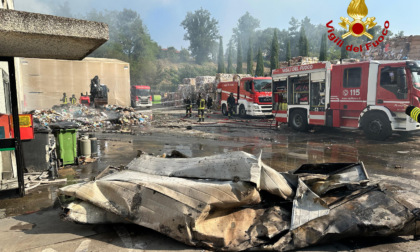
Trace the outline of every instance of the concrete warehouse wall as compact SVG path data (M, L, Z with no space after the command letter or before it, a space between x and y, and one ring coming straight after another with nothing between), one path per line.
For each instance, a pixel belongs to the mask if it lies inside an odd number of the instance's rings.
M21 96L20 111L27 111L35 109L47 109L59 104L64 92L70 97L74 94L79 101L80 93L90 92L90 87L91 79L97 74L102 84L106 84L109 89L108 98L108 103L123 106L130 106L130 74L129 64L122 61L111 59L87 58L81 61L56 60L46 59L19 58L20 74L19 78L21 90L20 89Z

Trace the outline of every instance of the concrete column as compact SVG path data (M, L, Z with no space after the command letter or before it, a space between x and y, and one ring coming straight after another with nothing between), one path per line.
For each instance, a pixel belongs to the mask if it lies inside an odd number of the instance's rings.
M13 0L0 0L0 8L5 9L14 9L14 4Z

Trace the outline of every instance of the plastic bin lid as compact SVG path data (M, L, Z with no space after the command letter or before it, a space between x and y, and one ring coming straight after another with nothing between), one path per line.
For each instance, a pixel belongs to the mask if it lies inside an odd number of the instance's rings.
M52 130L54 131L62 129L66 129L70 130L71 129L75 129L79 128L79 125L73 122L59 122L57 123L51 124L49 125Z

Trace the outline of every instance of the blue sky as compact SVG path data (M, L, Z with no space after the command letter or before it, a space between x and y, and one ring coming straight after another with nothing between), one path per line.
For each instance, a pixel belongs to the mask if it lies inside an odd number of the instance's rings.
M313 24L326 24L330 19L334 21L333 26L337 27L341 16L347 17L347 10L350 0L261 0L130 0L74 0L70 1L64 0L14 0L16 10L42 13L47 14L55 14L56 7L67 2L73 14L84 14L92 9L101 10L121 10L125 8L137 11L147 28L153 40L163 47L175 46L178 50L182 47L188 48L189 42L182 39L185 32L180 24L187 14L201 8L207 9L219 23L219 30L226 44L232 35L232 30L237 24L238 19L248 11L254 17L260 20L260 29L271 27L282 29L288 29L290 18L294 17L300 20L308 16ZM381 0L365 0L369 10L368 17L376 17L376 21L382 26L386 20L390 20L390 28L393 32L404 31L406 35L420 35L420 29L417 19L420 8L420 0L385 1Z

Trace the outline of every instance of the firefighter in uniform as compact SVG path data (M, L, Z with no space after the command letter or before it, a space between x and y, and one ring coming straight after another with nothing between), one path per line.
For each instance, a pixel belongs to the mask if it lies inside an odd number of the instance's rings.
M200 95L202 94L200 94L197 101L198 109L198 114L199 118L198 122L204 122L204 112L206 104L206 102L205 98Z
M209 94L207 101L207 108L210 113L210 111L211 109L213 104L213 100L211 96Z
M228 115L229 119L230 119L233 113L233 111L235 104L235 99L232 92L231 94L230 92L230 94L227 100L228 110Z
M420 108L413 106L408 106L406 109L405 113L413 119L418 122L420 122Z
M68 101L67 98L66 93L63 93L63 98L59 100L63 102L62 104L65 105L67 105Z
M74 105L76 104L77 100L74 94L73 94L71 98L70 99L71 104Z
M185 102L186 108L186 117L191 117L192 115L192 105L191 101L189 97L187 97L184 102Z

